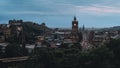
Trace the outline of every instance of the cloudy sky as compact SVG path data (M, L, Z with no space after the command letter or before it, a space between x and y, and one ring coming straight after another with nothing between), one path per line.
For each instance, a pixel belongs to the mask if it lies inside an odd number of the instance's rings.
M87 27L105 27L120 26L120 0L0 0L0 23L8 23L8 20L13 19L23 19L25 21L30 21L40 23L45 22L47 26L52 27L64 27L66 28L71 27L71 21L72 21L74 16L76 16L78 21L79 21L79 26L80 28L83 24Z

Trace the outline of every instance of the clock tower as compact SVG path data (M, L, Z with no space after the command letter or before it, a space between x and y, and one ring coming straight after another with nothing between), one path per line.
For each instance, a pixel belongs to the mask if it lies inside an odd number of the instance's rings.
M74 17L74 20L72 22L72 32L78 32L78 20L77 22L76 17Z
M79 38L78 33L79 35L78 26L78 21L77 21L75 16L74 15L74 20L72 22L72 30L71 35L72 33L72 39L73 43L77 43L79 40Z

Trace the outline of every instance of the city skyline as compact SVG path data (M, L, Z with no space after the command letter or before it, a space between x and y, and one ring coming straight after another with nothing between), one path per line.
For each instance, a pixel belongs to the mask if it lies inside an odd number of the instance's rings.
M120 1L118 0L99 0L100 1L93 0L89 1L85 0L66 0L59 0L61 1L51 0L52 1L48 0L22 0L18 1L6 0L1 0L0 5L0 12L1 10L0 17L0 23L8 23L8 20L15 19L21 19L25 21L30 21L38 23L42 23L45 22L47 26L51 27L70 28L71 26L71 21L73 20L74 16L76 16L79 23L79 27L82 27L84 24L86 28L87 27L93 28L91 27L100 28L116 26L120 26L120 8Z

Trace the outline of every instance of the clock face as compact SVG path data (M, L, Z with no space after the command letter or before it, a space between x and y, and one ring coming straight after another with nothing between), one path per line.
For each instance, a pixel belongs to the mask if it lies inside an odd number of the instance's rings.
M76 24L73 25L76 26Z

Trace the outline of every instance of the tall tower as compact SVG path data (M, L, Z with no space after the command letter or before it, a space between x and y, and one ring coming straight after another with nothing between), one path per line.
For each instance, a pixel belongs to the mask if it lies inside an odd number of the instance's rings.
M79 38L78 33L79 35L78 31L79 33L78 28L78 21L77 21L75 16L74 15L74 20L72 22L72 30L71 35L72 33L72 39L73 43L77 43L79 40Z

